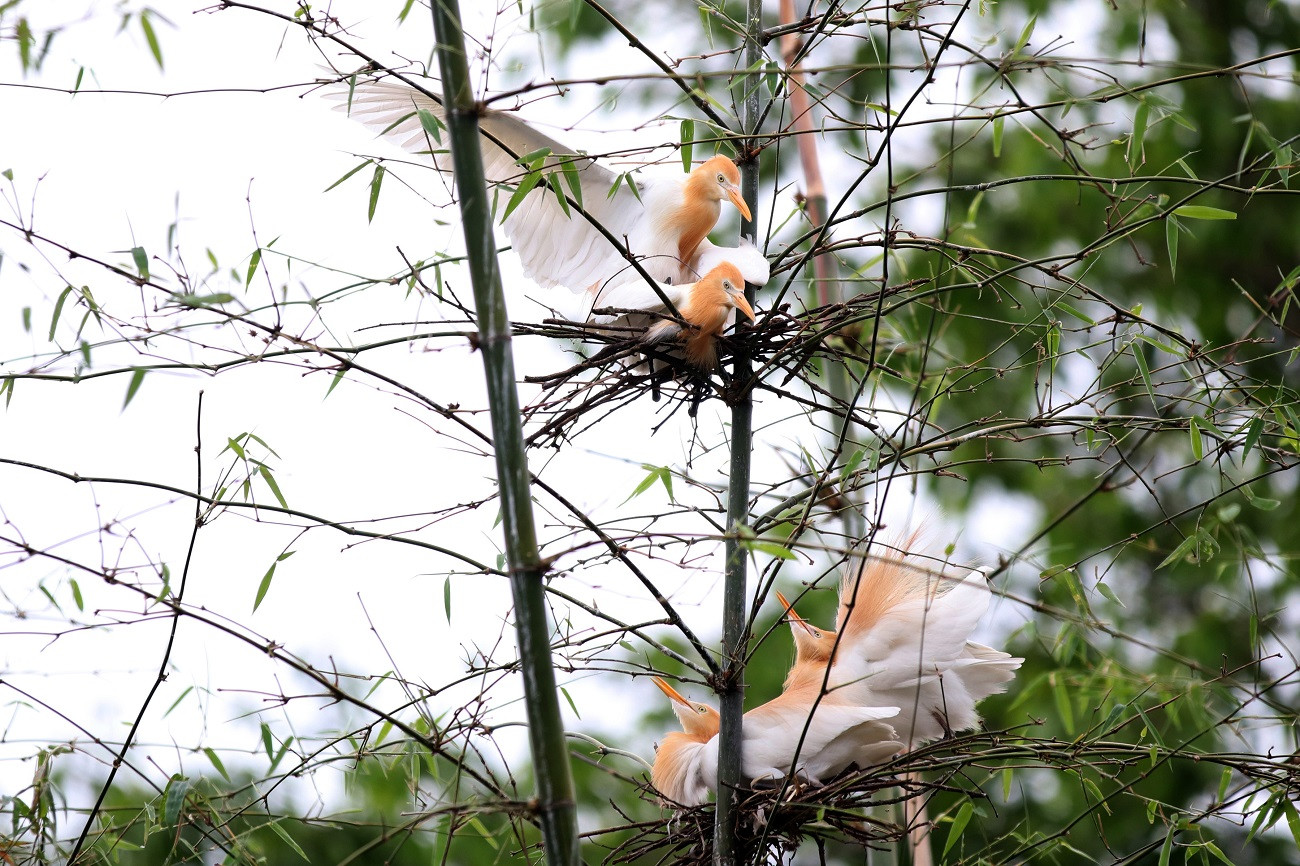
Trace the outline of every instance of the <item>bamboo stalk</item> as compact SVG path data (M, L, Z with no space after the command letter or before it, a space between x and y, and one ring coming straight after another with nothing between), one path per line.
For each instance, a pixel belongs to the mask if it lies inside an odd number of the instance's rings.
M825 223L828 211L827 196L814 134L813 107L804 85L804 73L798 64L800 41L797 33L791 32L781 37L780 44L786 71L791 113L791 125L795 133L800 161L805 180L805 206L812 229L820 231ZM828 389L834 398L847 407L836 432L837 450L842 455L852 435L851 406L854 399L854 390L845 364L830 362L826 371ZM839 276L839 262L832 253L817 253L812 258L816 303L823 306L844 301L843 289ZM864 531L864 522L858 503L845 493L846 508L841 513L845 536L850 539L860 538ZM780 0L779 13L782 25L794 25L796 16L793 0ZM829 233L814 231L815 243L826 246L829 242Z
M482 358L486 378L506 552L512 590L530 743L537 785L537 812L547 864L567 866L580 862L574 790L549 643L550 633L542 582L546 571L538 550L529 489L529 475L513 363L511 333L501 285L479 141L477 108L470 86L458 0L436 0L431 5L451 153L459 200L479 330L478 350Z
M714 863L718 866L738 866L748 860L748 853L740 848L737 834L739 815L737 785L741 782L744 663L748 646L746 623L746 556L737 527L748 522L753 432L751 395L748 391L735 395L732 406L731 447L727 501L728 533L725 545L722 670L719 683L721 721L714 837ZM734 85L743 133L752 133L760 117L759 82L756 72L739 75ZM760 35L762 0L747 0L744 69L756 69L761 57ZM757 156L748 157L749 146L747 138L740 162L742 194L757 215L759 168ZM752 358L742 345L735 354L732 382L748 382L752 372ZM754 221L742 222L741 233L758 239L756 215ZM755 286L746 285L746 298L753 302Z

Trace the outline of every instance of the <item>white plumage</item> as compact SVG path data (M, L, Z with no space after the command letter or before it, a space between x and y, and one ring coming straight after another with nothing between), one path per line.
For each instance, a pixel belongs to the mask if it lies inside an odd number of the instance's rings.
M857 707L822 704L813 711L812 701L802 692L785 691L781 696L746 713L742 722L742 774L747 782L778 782L793 773L814 784L833 777L852 764L865 766L883 761L903 747L886 721L899 712L893 707ZM658 749L652 772L653 784L667 800L686 806L700 805L716 790L720 718L716 710L704 704L688 701L660 678L654 681L667 696L685 730L667 734Z
M732 160L717 155L686 175L637 180L635 194L622 176L551 138L511 114L485 109L479 116L486 180L497 185L518 184L527 173L517 159L547 148L541 171L562 176L565 162L577 169L583 210L635 256L654 281L666 284L692 283L721 262L737 258L746 279L759 284L769 277L767 261L751 244L737 249L713 246L705 237L718 221L722 200L729 200L748 218L749 210L738 190L739 175ZM591 294L596 305L608 305L602 293L622 284L640 282L657 307L662 303L615 245L576 210L566 214L553 191L539 183L504 220L504 229L528 276L544 288L559 285ZM417 112L428 111L442 123L445 115L440 101L402 83L386 81L359 81L344 107L354 117L412 153L431 154L438 168L449 168L447 147L427 134ZM503 213L510 193L503 190L497 205ZM647 294L640 294L638 308L648 308ZM561 179L561 188L573 198L568 183ZM346 100L346 90L333 96Z

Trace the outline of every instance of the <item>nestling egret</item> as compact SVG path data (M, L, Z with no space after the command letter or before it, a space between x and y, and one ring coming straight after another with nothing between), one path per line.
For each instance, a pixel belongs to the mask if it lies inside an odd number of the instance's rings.
M689 363L708 374L717 366L716 340L734 320L738 311L753 321L755 314L744 293L744 279L739 269L728 261L711 268L698 282L677 285L660 284L659 288L669 299L686 326L673 319L659 318L634 313L629 315L604 315L593 312L592 321L603 325L617 321L635 329L645 328L645 342L656 343L674 338L684 344L684 354ZM667 313L662 303L641 281L623 284L601 293L595 309L647 310Z
M554 190L539 182L504 219L505 232L524 267L525 274L544 288L561 285L594 298L601 290L632 281L645 282L609 237L621 242L656 282L676 285L693 282L722 261L733 261L750 283L761 284L770 276L767 260L751 245L732 248L714 246L706 238L719 219L723 201L731 203L748 221L752 214L739 189L740 175L732 159L718 154L694 168L688 175L634 181L561 144L511 114L484 108L478 115L486 178L490 184L519 186L529 174L518 161L527 155L543 175L554 174L554 183L608 231L608 238L577 212L566 213ZM419 112L430 112L440 125L445 115L441 102L405 84L385 81L358 81L348 104L350 114L412 153L433 155L436 166L445 170L450 164L445 146L424 129ZM498 201L503 213L511 196L508 191ZM569 184L577 182L580 195ZM663 302L652 295L658 308Z
M803 668L802 677L821 679L829 663L828 696L838 703L862 706L889 705L901 709L893 724L908 748L979 725L976 702L1004 689L1024 660L967 639L988 607L991 595L983 572L975 571L956 582L907 565L899 558L871 558L856 570L850 569L842 576L837 624L841 633L817 628L798 615L784 598L796 644L796 669Z
M788 692L744 714L742 722L742 776L750 782L777 782L793 774L813 784L833 777L851 765L865 766L883 761L903 747L890 724L883 721L899 713L897 707L866 707L819 705L813 710L814 693L810 696L804 691ZM687 700L663 680L655 676L655 684L666 694L684 730L667 734L658 749L651 774L654 787L669 801L687 806L701 805L716 790L720 716L712 707Z

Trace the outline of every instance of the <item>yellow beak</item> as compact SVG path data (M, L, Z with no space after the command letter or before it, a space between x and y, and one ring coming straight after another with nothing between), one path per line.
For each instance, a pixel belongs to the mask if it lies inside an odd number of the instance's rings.
M689 706L689 702L664 680L659 677L652 677L652 679L659 688L672 700Z
M788 618L792 623L801 627L810 633L812 630L811 626L794 610L790 602L786 599L782 593L776 590L776 595L779 601L785 609Z
M739 190L733 186L727 186L726 192L729 199L741 214L746 221L752 220L751 212Z
M739 310L752 321L755 321L755 314L744 294L737 294L732 296L736 307Z

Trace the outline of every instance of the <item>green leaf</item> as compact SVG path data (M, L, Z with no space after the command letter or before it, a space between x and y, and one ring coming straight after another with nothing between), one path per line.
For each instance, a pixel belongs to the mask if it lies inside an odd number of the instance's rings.
M377 164L373 173L370 185L370 191L368 207L368 222L372 221L376 211L379 196L383 180L385 169L382 164Z
M1153 386L1148 363L1145 357L1144 351L1136 340L1131 346L1132 351L1142 381L1151 400L1153 406L1159 413L1159 408L1157 402L1156 393Z
M193 686L187 686L164 713L162 717L166 718L178 706L179 706L186 696L193 690Z
M683 119L680 124L681 155L683 167L683 171L689 173L692 169L692 156L694 136L694 122L690 119Z
M1171 270L1171 280L1176 279L1176 266L1178 254L1178 247L1180 227L1176 217L1171 215L1166 218L1166 239L1167 249Z
M70 577L69 581L75 605L79 611L84 611L84 600L78 582Z
M1129 140L1127 160L1131 170L1135 170L1140 165L1145 162L1143 145L1149 117L1149 107L1146 101L1141 101L1135 112L1133 130Z
M139 389L147 372L146 368L135 368L129 383L127 389L123 406L123 410L127 408Z
M441 131L444 126L443 122L434 114L427 109L417 109L417 116L424 131L433 138L434 142L441 146Z
M245 281L245 286L250 286L260 263L262 252L261 248L257 248L251 256L249 265L247 269ZM373 204L372 206L372 215L373 213Z
M527 194L532 191L543 177L539 171L534 170L527 173L508 201L502 220L508 219L511 214L519 205Z
M215 751L210 748L206 747L202 750L215 769L229 782L230 778L221 760Z
M265 481L282 508L288 508L287 503L279 488L279 487L270 470L265 464L259 464L259 472Z
M1099 581L1097 584L1098 591L1106 598L1112 602L1122 607L1125 607L1122 602L1108 585Z
M219 292L207 295L187 294L174 295L174 299L181 305L192 308L203 308L220 306L228 303L232 303L235 299L231 293Z
M567 158L561 162L561 168L565 182L569 188L572 197L579 207L584 207L583 203L581 177L574 158Z
M160 70L163 69L163 59L160 44L151 21L151 9L145 8L139 14L139 22L151 53L155 60Z
M560 692L562 693L570 707L578 718L582 717L576 706L571 696L564 687L560 687Z
M1190 219L1207 220L1234 220L1238 217L1236 213L1228 210L1208 206L1186 205L1177 208L1173 211L1174 215Z
M342 380L350 369L350 364L343 363L332 378L325 397L327 398Z
M996 116L992 122L992 148L994 158L1000 158L1002 148L1004 124L1005 117L1001 116Z
M740 542L742 547L752 552L766 554L780 560L791 560L795 558L795 554L791 549L780 543L755 539L747 539Z
M1011 52L1012 57L1018 54L1024 49L1028 43L1036 26L1036 15L1031 17L1022 30Z
M451 616L452 604L452 590L450 578L446 578L444 581L443 595L445 615L448 623L450 624L452 620Z
M168 784L164 801L163 826L173 831L176 827L188 792L191 786L190 782L186 777L175 775Z
M130 250L133 260L141 279L148 280L150 275L148 264L148 256L143 247L137 246Z
M1045 346L1051 369L1054 373L1059 357L1059 352L1061 331L1059 322L1053 321L1049 326L1045 338Z
M1289 800L1279 797L1281 806L1286 818L1289 829L1298 848L1300 848L1300 813L1298 813L1296 808Z
M61 293L56 301L49 330L48 340L53 341L56 329L65 301L73 290L72 286L68 285Z
M1058 716L1064 730L1068 734L1072 734L1074 729L1073 710L1069 694L1064 682L1057 674L1052 674L1051 679L1054 699Z
M275 833L306 862L310 862L309 858L304 851L281 825L281 819L278 818L268 822L265 826L271 829Z
M1207 850L1222 862L1230 866L1234 866L1234 864L1214 842L1208 840L1203 843L1203 848Z
M1204 458L1204 445L1199 424L1196 417L1190 418L1188 427L1192 452L1196 461L1199 462Z
M372 160L367 159L363 161L355 167L350 170L333 183L327 187L322 192L328 192L341 184L360 171L368 165L372 164ZM216 259L209 249L209 258L215 271L217 267Z
M256 612L268 592L278 564L278 560L268 568L268 569L261 580L257 589L253 606L251 611Z
M1185 557L1193 554L1197 547L1200 529L1196 532L1186 537L1155 569L1158 570L1176 562L1180 561Z
M1247 434L1244 441L1242 459L1244 460L1258 441L1263 429L1263 420L1257 416L1249 424L1247 428Z
M31 333L32 310L30 306L26 306L22 308L21 316L23 329L27 333Z
M1158 866L1169 866L1174 836L1177 828L1171 827L1161 848L1158 861Z
M973 813L973 807L971 801L965 801L959 809L952 823L943 852L945 856L960 838L970 820Z

